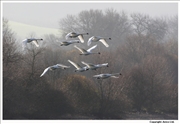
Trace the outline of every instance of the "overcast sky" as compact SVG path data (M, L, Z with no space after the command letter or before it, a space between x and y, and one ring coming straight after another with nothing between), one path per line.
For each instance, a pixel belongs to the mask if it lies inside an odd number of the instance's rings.
M122 11L122 10L128 13L138 12L146 14L148 14L153 17L170 16L177 15L178 13L178 4L176 3L125 3L76 3L44 3L40 2L42 3L3 3L3 17L7 18L9 20L27 24L46 27L53 28L59 28L58 21L63 18L64 18L68 15L66 14L71 14L75 15L82 11L82 10L99 9L104 10L108 8L113 8L118 12Z

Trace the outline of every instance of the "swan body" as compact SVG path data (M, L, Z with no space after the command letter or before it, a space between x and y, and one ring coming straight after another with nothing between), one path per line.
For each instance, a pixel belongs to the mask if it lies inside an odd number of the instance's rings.
M51 70L49 71L55 70L61 68L61 69L65 69L70 68L70 66L66 66L62 64L55 64L57 65L50 66L46 68L40 76L41 77L45 75L46 72L47 74L47 70L48 71Z
M80 65L75 63L70 60L67 61L69 62L76 68L75 71L76 72L82 72L87 70L89 69L85 66L86 67L81 67Z
M29 39L25 39L22 41L23 45L23 47L26 47L27 45L27 43L31 43L31 42L37 47L39 47L38 41L40 40L44 40L42 39L31 38Z
M101 74L92 76L98 79L105 79L110 77L115 78L119 78L119 77L115 75L121 75L121 73L117 73L111 74L107 73L105 74Z
M87 63L83 61L82 60L82 64L86 65L89 69L93 70L97 70L95 69L103 67L108 67L108 63L101 64L97 64Z
M80 43L80 40L72 40L70 41L64 41L60 42L60 45L63 46L67 46L74 43Z
M96 53L90 52L98 46L96 45L92 47L87 50L86 50L82 48L80 48L75 45L74 47L80 51L82 53L79 55L85 55L96 54L100 54L100 52Z
M106 39L112 40L110 39L112 38L106 38L98 36L93 36L89 38L88 42L88 46L93 42L98 42L99 41L103 43L106 47L110 47L109 46L106 41Z
M68 33L65 37L67 38L65 39L74 38L78 37L82 44L83 42L84 44L84 40L83 35L88 35L90 33L80 33L72 32Z

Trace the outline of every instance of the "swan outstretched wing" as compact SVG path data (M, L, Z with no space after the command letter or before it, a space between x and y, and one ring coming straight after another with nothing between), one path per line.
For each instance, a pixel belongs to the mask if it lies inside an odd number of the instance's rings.
M83 35L79 35L78 37L82 44L83 42L84 44L84 40Z
M46 68L40 76L40 77L44 76L46 72L51 68L49 67L47 68Z
M94 49L98 46L96 45L92 47L87 50L88 52L92 52L90 51Z
M37 40L33 40L32 42L37 46L35 47L39 47Z
M69 35L71 34L71 32L69 33L65 36L66 40L69 39Z
M110 47L109 46L105 40L106 39L100 39L99 41L103 43L106 47Z
M104 63L102 64L97 64L96 67L101 67L109 65L107 64L109 63Z
M74 67L78 69L81 68L80 65L79 65L75 63L70 60L67 61L70 62Z
M23 50L26 46L27 48L27 39L26 39L22 41L22 44Z
M93 37L89 38L89 39L87 43L88 47L92 42Z
M99 75L94 75L93 77L97 78L101 76Z
M75 45L73 46L83 53L87 51L86 50L78 47Z
M83 61L81 61L81 63L89 67L93 67L94 65L95 64L89 63L87 63Z
M68 68L70 68L70 66L68 66L61 64L57 64L58 67L63 69Z
M118 78L120 77L114 76L110 76L113 78Z

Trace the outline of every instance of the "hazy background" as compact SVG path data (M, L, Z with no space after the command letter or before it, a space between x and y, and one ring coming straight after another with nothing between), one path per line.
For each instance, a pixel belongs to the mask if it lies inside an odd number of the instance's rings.
M178 14L178 4L174 3L106 3L108 2L100 3L81 3L74 2L72 3L59 3L61 2L51 3L47 2L45 3L39 2L41 3L17 3L13 2L11 3L3 3L3 17L8 19L10 21L9 23L12 28L17 34L20 39L20 40L25 38L23 37L28 37L30 33L34 33L38 36L42 36L42 34L51 34L50 32L55 35L59 33L59 23L58 23L60 19L65 18L68 14L71 15L76 15L83 10L97 9L101 9L103 11L108 8L112 8L116 10L119 12L123 10L127 13L131 13L138 12L143 14L147 14L153 17L173 16ZM30 29L30 25L37 26L35 27L31 27ZM47 29L40 28L43 27ZM19 23L24 23L22 24Z
M14 119L57 119L100 119L137 120L169 120L178 120L178 10L178 4L164 3L105 3L93 3L33 3L3 3L3 32L2 47L3 75L3 119L7 120ZM78 50L74 48L74 45L65 46L61 46L57 40L64 40L67 33L72 31L81 32L88 32L89 35L84 36L85 43L75 44L85 49L91 47L86 45L88 40L91 36L111 37L112 39L107 41L109 48L105 47L101 42L97 42L98 47L92 51L102 53L86 56L80 56ZM71 60L83 66L82 61L95 64L102 63L108 63L109 67L100 68L95 71L91 70L82 73L74 72L75 68L67 60ZM116 73L119 72L123 74L117 79L111 79L97 80L93 78L93 75L105 73ZM32 43L27 44L26 50L22 46L22 40L29 37L42 38L44 40L39 42L39 48L35 47ZM48 71L41 79L40 76L46 68L59 63L72 67L66 70L58 69L55 71ZM95 45L97 43L92 43L91 46Z

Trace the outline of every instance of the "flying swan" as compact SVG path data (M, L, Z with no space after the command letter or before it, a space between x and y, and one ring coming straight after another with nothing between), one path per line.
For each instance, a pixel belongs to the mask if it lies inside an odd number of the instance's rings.
M78 43L80 43L80 40L73 40L69 41L64 41L60 42L60 45L63 46L67 46L71 44Z
M100 41L101 42L107 47L109 47L109 46L106 41L107 39L111 40L111 38L106 38L98 36L93 36L89 38L87 45L89 46L92 42L96 42Z
M100 52L95 52L97 53L94 52L90 52L98 46L96 45L92 47L87 50L86 50L82 48L80 48L75 45L74 47L80 51L82 53L79 55L85 55L96 54L100 54Z
M83 35L88 35L90 33L81 33L72 32L68 33L65 37L67 39L71 38L75 38L78 37L82 44L83 42L84 44L84 40Z
M119 77L115 75L123 75L121 73L117 73L111 74L107 73L105 74L101 74L92 76L98 79L105 79L110 77L115 78L119 78Z
M25 39L22 41L23 45L23 48L27 46L27 43L31 43L31 42L37 47L39 47L38 41L40 40L44 40L42 39L31 38L29 39Z
M104 67L108 67L108 63L98 64L87 63L83 61L81 63L87 66L88 68L92 70L96 70L98 68Z
M62 64L55 64L57 65L50 66L46 68L40 76L41 77L45 75L46 72L47 74L47 71L51 70L49 71L51 71L61 68L61 69L65 69L70 68L70 66L66 66Z

